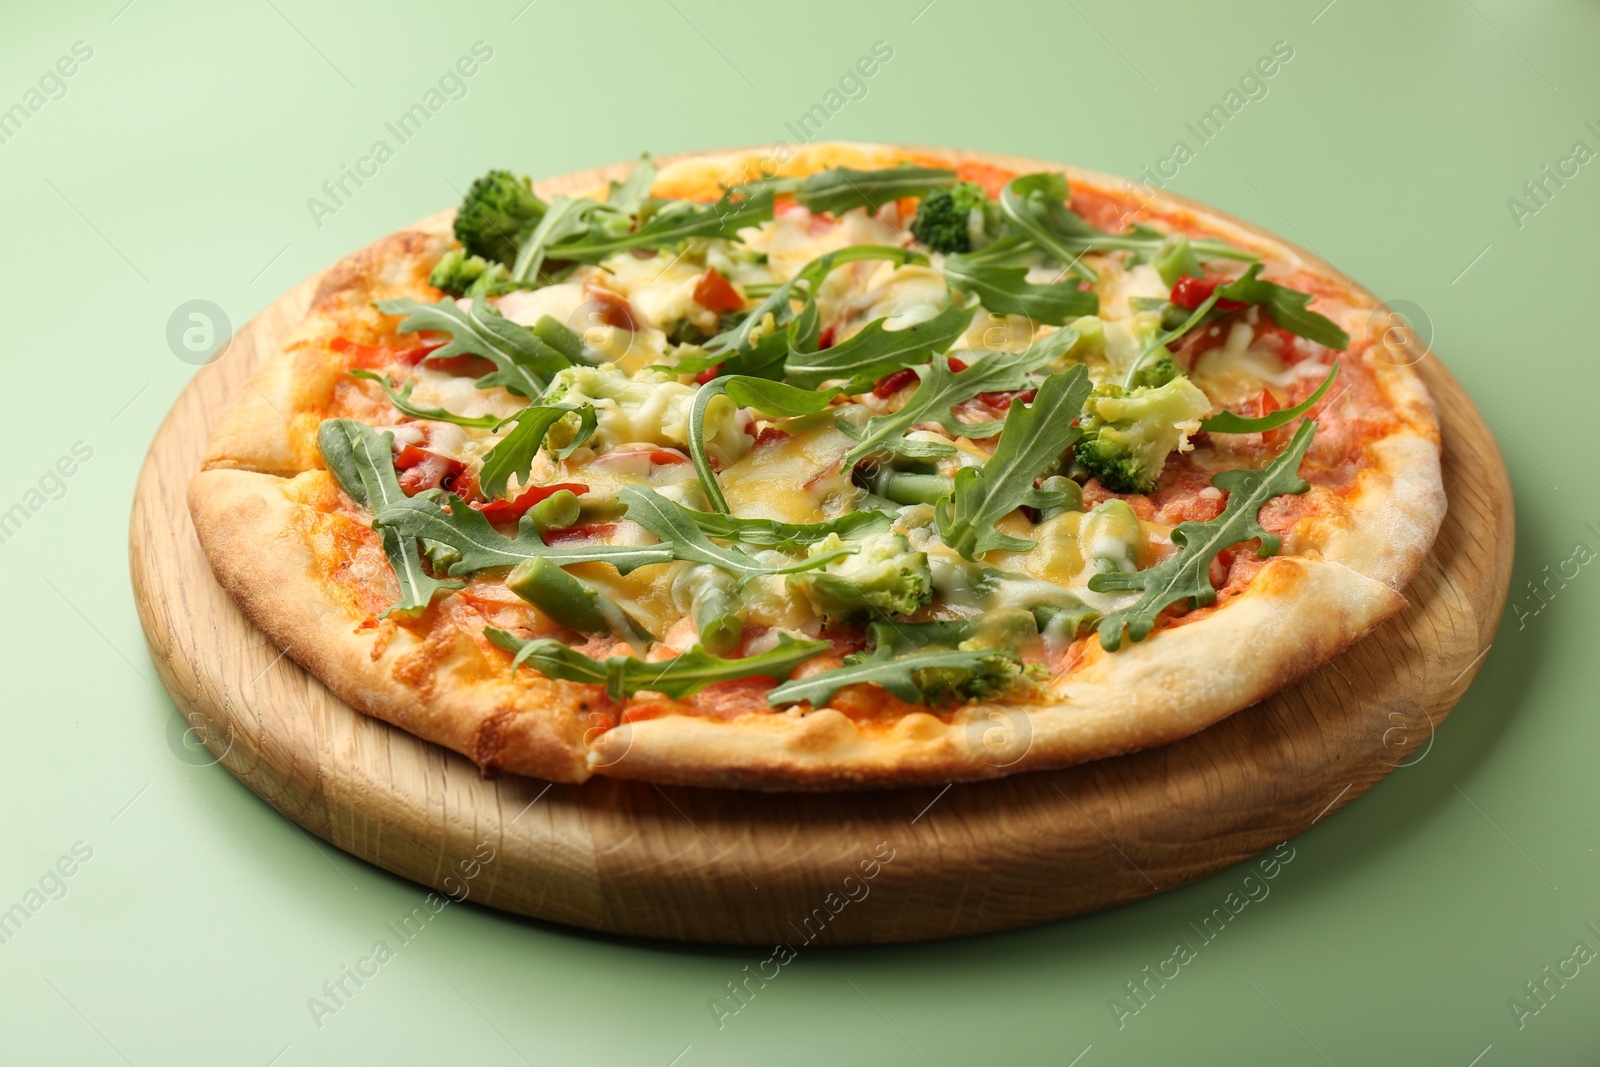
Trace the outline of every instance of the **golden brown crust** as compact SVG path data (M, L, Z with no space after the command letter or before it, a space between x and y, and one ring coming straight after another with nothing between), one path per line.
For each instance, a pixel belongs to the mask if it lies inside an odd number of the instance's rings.
M238 470L212 470L199 472L190 483L189 503L198 537L218 580L253 623L347 704L469 757L487 770L507 769L556 781L580 781L587 777L579 687L528 676L512 679L502 655L486 653L482 640L424 618L416 633L401 626L365 626L366 616L323 579L308 527L320 514L286 495L287 479ZM319 472L301 477L327 477Z
M941 783L1065 766L1179 740L1285 687L1331 659L1405 604L1399 593L1342 565L1282 556L1269 562L1246 592L1218 614L1108 655L1093 644L1083 666L1058 685L1051 703L973 705L946 722L925 712L907 715L885 733L866 732L838 711L790 712L723 721L677 716L623 725L597 739L590 759L596 773L664 782L756 789L821 789ZM1240 639L1248 641L1249 656L1240 656Z
M311 441L341 366L319 346L336 332L378 325L367 304L386 295L411 294L442 247L443 215L425 228L382 240L329 271L295 340L247 387L227 412L189 497L201 540L219 578L256 624L353 706L472 757L485 767L574 782L592 773L686 784L765 789L828 789L940 782L1067 765L1177 740L1283 688L1343 650L1405 604L1399 591L1424 561L1444 514L1437 419L1412 364L1421 353L1394 350L1375 323L1379 301L1326 266L1265 233L1180 198L1145 189L1140 199L1307 275L1333 297L1318 305L1353 335L1352 352L1372 370L1391 419L1384 436L1365 442L1365 466L1335 512L1306 516L1285 540L1286 555L1267 562L1241 594L1201 616L1109 655L1093 644L1043 703L973 706L946 717L914 711L886 728L861 726L837 710L749 715L723 720L676 714L625 724L584 742L580 713L587 688L547 680L524 668L513 682L505 674L505 658L453 624L388 629L386 640L356 630L364 615L338 606L338 592L317 574L312 554L279 479L219 469L231 467L290 475L321 465ZM786 161L758 149L681 161L662 168L657 194L713 198L724 184L768 173L803 174L833 166L880 167L900 161L939 162L936 151L876 145L807 145ZM1077 187L1124 195L1128 185L1105 176L1068 170Z
M427 274L448 243L443 234L411 230L389 235L332 266L322 277L304 319L283 349L273 357L230 402L220 418L209 445L202 469L229 468L288 476L322 466L315 444L315 430L345 369L343 360L326 347L336 336L364 342L391 329L372 305L376 300L415 295L426 286Z

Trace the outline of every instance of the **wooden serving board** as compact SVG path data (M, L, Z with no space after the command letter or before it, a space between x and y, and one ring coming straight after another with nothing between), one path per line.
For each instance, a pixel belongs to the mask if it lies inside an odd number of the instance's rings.
M184 494L222 404L279 346L303 315L317 280L310 278L260 313L181 395L154 439L138 484L131 522L130 557L135 596L153 659L180 712L228 770L294 822L338 847L418 883L512 912L615 933L722 943L866 943L930 939L1022 926L1117 905L1191 882L1278 844L1353 800L1424 744L1471 681L1500 619L1511 570L1513 521L1508 478L1492 436L1472 402L1436 358L1417 349L1420 371L1441 409L1449 511L1430 560L1405 591L1411 606L1302 683L1181 742L1069 769L948 787L839 794L752 794L600 779L575 787L510 776L485 781L471 761L348 708L249 624L213 579L190 522ZM627 170L626 164L542 184L544 193L584 189ZM967 155L1022 171L1052 166L1025 159Z

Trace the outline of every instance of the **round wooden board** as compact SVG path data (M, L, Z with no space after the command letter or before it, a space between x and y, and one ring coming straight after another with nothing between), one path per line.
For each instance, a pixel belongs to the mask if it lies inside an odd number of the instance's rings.
M570 787L510 775L486 781L469 760L351 710L252 627L214 580L196 539L184 498L218 411L299 323L315 286L313 277L268 307L184 391L156 435L139 480L131 521L130 558L136 600L155 664L181 712L226 768L283 814L337 847L419 883L512 912L616 933L723 943L867 943L930 939L1017 927L1121 904L1194 881L1282 842L1360 795L1425 742L1468 686L1499 621L1510 576L1514 526L1508 479L1491 433L1462 388L1430 353L1417 366L1441 409L1448 513L1430 559L1406 590L1408 608L1302 683L1181 742L1069 769L948 787L838 794L751 794L602 779ZM623 164L540 184L544 194L588 188L628 169ZM1023 170L1057 166L1010 157L945 152Z

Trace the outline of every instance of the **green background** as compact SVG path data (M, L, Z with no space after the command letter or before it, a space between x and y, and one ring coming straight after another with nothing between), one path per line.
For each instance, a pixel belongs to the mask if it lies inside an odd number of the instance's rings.
M1518 223L1506 201L1581 140L1600 149L1594 6L1483 0L1127 6L1109 3L825 2L770 7L704 0L589 6L558 0L462 5L247 0L227 5L100 1L7 7L0 51L0 108L19 100L80 39L94 54L0 149L0 292L8 293L8 435L0 509L20 501L77 441L93 454L1 549L7 734L0 752L0 909L25 900L57 858L80 840L93 854L0 950L0 1061L96 1064L413 1062L682 1064L1233 1063L1578 1064L1600 1059L1600 966L1587 966L1520 1028L1508 1002L1600 925L1595 694L1600 578L1584 569L1540 607L1523 583L1599 540L1592 343L1600 165L1587 165ZM152 431L195 370L167 345L167 319L185 300L214 300L236 325L339 255L457 200L454 191L491 164L548 175L652 152L773 142L880 39L894 56L823 128L825 137L944 144L1047 157L1130 175L1164 154L1278 40L1295 56L1179 173L1172 187L1307 244L1411 314L1496 427L1515 487L1519 542L1512 604L1480 677L1422 758L1299 838L1268 899L1250 906L1123 1029L1107 1003L1242 883L1243 868L1111 913L952 943L806 952L720 1031L706 1001L766 952L628 941L452 906L319 1029L306 1002L421 900L419 889L308 837L190 747L145 652L125 573L125 530L135 476ZM320 228L305 204L479 39L494 58Z

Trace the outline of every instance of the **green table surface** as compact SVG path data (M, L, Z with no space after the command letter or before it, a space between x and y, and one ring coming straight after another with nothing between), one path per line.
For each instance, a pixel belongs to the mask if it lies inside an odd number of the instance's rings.
M1600 74L1592 59L1600 12L1574 0L1120 5L1093 0L1019 5L952 0L761 5L695 0L589 6L554 0L459 5L252 0L226 5L101 0L6 7L0 43L0 110L20 103L0 145L0 288L7 300L8 445L0 511L22 503L28 515L1 543L6 740L0 747L0 910L14 907L0 947L0 1060L8 1064L623 1063L648 1065L870 1063L1580 1064L1600 1058L1600 858L1596 852L1600 578L1584 565L1600 551L1593 340L1600 189ZM389 928L421 902L422 890L306 835L190 746L144 648L126 573L126 521L139 462L160 419L196 369L168 344L168 319L188 300L214 301L235 326L338 256L458 199L454 191L491 165L549 175L652 152L797 140L791 125L822 102L828 138L944 144L1051 158L1130 175L1188 145L1171 187L1308 245L1410 314L1495 427L1515 485L1518 539L1511 605L1477 681L1420 759L1290 843L1294 859L1210 942L1195 927L1243 885L1244 867L1115 911L1009 933L902 947L805 950L735 1013L710 1006L767 951L629 941L453 905L405 944ZM403 144L386 130L479 43L492 53L469 78L444 82L437 112ZM394 151L365 183L316 212L307 203L383 139ZM394 957L336 1002L323 990L382 941ZM1163 967L1181 941L1193 956L1140 1003L1126 986ZM1203 143L1189 127L1233 89L1238 110ZM874 46L893 54L870 79L840 82ZM1275 47L1291 57L1268 80L1247 77Z

